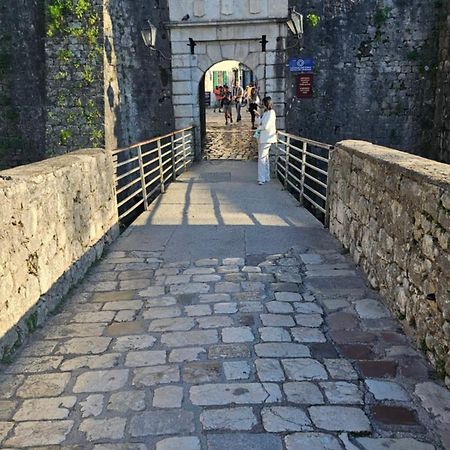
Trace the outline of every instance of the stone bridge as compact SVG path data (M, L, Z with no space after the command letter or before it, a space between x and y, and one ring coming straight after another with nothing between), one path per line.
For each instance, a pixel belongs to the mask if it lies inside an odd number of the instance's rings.
M256 184L256 162L206 161L186 172L172 174L173 180L143 213L119 236L114 166L120 163L103 150L85 150L0 173L0 292L0 325L2 360L0 371L0 444L2 448L139 449L173 450L316 449L442 449L450 447L450 396L442 380L450 385L448 349L450 309L449 278L450 171L448 166L363 142L347 141L337 144L330 154L327 213L329 231L274 179L263 187ZM275 160L279 178L289 157ZM145 160L145 148L137 145L139 157ZM159 158L165 144L158 141Z

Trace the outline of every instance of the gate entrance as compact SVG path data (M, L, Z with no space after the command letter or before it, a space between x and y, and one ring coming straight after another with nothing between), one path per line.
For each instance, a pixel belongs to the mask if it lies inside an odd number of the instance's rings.
M181 8L179 0L169 0L170 22L169 26L172 49L172 71L173 77L172 90L176 127L180 129L192 125L196 126L196 158L201 159L202 125L205 117L199 95L203 100L204 92L203 80L206 72L214 65L225 60L237 60L250 69L259 83L261 95L271 95L278 118L278 129L285 130L285 94L286 84L284 75L286 60L286 45L288 9L288 0L282 0L275 2L268 0L218 0L214 1L194 0L183 2ZM267 41L263 48L261 41Z
M253 87L259 89L258 82L250 68L235 60L227 60L214 65L205 74L200 83L199 92L201 141L202 147L202 159L209 160L221 159L242 160L248 160L257 159L257 150L256 142L253 137L252 122L249 110L249 95ZM221 99L229 91L233 99L231 107L231 118L226 119Z

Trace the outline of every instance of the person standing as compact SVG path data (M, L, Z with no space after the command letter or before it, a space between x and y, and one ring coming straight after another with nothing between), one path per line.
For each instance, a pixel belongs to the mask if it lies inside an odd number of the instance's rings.
M268 96L263 99L262 104L264 108L264 112L260 118L259 122L260 122L256 132L258 141L258 184L261 185L270 180L270 161L269 159L270 149L273 144L277 142L276 118L276 114L273 108L273 103L271 97ZM257 110L255 114L259 116Z
M217 108L218 109L220 114L221 110L221 102L222 98L221 89L223 87L219 86L215 86L214 90L213 92L215 97L214 112L215 113Z
M249 111L251 115L252 129L256 129L255 123L256 117L256 116L259 115L258 110L257 112L260 101L257 87L253 84L252 87L250 94L249 101Z
M237 122L241 121L241 110L243 98L244 91L242 87L238 84L240 83L236 81L233 88L233 98L235 102L237 116L236 120Z
M230 121L230 123L233 123L232 112L232 102L233 100L232 93L229 89L225 84L224 89L224 91L222 101L222 105L225 116L225 125L228 125L228 118Z

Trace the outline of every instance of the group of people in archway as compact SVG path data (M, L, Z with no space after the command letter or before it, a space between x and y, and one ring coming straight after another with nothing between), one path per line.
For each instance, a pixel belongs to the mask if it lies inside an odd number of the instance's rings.
M233 123L233 105L236 110L236 123L242 120L241 112L242 106L248 106L248 110L251 116L252 129L256 129L255 121L258 114L258 108L261 102L257 85L253 82L244 88L240 86L239 82L235 82L230 90L229 85L219 86L215 86L214 91L215 100L214 107L214 113L218 109L219 113L223 112L225 116L225 124L228 125Z
M270 170L269 161L270 149L272 145L277 142L276 118L276 114L273 108L272 98L267 96L260 100L257 86L253 82L244 89L235 82L231 90L226 86L216 86L214 90L215 100L214 113L218 108L219 112L224 112L226 125L233 122L232 113L233 105L235 105L237 114L237 121L241 121L241 109L242 105L248 105L248 110L251 114L252 128L256 130L254 137L258 140L258 184L262 185L270 180ZM257 110L261 108L261 113ZM258 122L258 127L255 126Z

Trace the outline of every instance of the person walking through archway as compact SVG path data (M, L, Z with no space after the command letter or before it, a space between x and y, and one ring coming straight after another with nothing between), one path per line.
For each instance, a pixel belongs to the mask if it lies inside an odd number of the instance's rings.
M233 100L232 93L229 89L225 84L224 88L224 92L222 100L222 106L225 116L225 125L228 125L228 118L230 121L230 123L233 123L232 110L232 104Z
M250 93L249 104L249 111L251 115L252 129L256 129L255 120L256 120L256 116L259 115L258 111L258 107L260 103L260 100L257 87L253 83L252 88Z
M259 125L255 134L257 136L258 144L258 184L261 185L269 181L270 181L270 162L269 157L272 144L277 143L276 114L273 108L273 103L271 97L268 96L263 99L262 104L265 110L259 120ZM260 116L257 110L254 114Z
M240 85L238 81L236 81L233 87L232 95L235 102L237 118L236 116L236 122L240 122L241 120L241 110L244 92L243 88Z
M217 108L220 114L223 111L221 111L222 91L222 86L216 86L213 91L215 98L214 110L213 111L215 114L216 110Z

